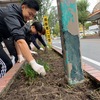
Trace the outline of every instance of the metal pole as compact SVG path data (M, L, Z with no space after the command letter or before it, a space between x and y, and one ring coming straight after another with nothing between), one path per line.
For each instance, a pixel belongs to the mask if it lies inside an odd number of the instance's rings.
M79 83L83 82L84 78L83 72L82 70L81 59L80 48L79 33L78 19L77 12L76 0L57 0L58 10L60 24L61 34L62 49L63 53L64 63L65 76L67 77L68 82L70 85Z

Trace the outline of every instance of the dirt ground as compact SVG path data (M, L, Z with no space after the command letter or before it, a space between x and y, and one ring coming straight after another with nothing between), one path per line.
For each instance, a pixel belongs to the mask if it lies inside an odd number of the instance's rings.
M64 77L63 59L63 58L56 53L52 50L49 50L48 53L39 52L38 58L37 56L36 59L41 59L49 64L51 70L49 71L45 77L40 77L40 76L36 78L33 82L29 82L25 76L23 70L21 70L14 82L11 86L8 92L5 97L1 98L0 99L1 100L100 100L100 87L89 79L87 78L85 78L85 82L81 84L74 86L69 86L67 83L67 82Z

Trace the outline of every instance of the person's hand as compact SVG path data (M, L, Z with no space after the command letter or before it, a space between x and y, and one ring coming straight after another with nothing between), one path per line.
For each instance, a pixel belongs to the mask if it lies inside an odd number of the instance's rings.
M35 60L31 60L33 61L30 61L30 64L34 71L35 71L40 75L45 76L46 74L46 72L43 66L39 64L37 64Z
M42 48L39 49L42 51L44 51L44 49Z
M32 50L29 51L33 54L38 55L38 53L34 51L30 51Z
M48 53L47 52L49 47L47 46L45 46L45 48L44 52Z
M44 52L47 52L48 49L49 48L45 47Z
M23 56L22 55L18 55L18 61L16 62L20 63L25 60Z

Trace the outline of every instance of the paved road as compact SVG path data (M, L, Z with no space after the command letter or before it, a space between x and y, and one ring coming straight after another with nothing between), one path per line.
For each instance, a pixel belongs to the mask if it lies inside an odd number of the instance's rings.
M100 39L81 39L80 41L81 51L82 57L82 61L98 69L99 71L100 69ZM57 47L61 48L61 43L60 39L57 39L53 40L53 45L57 46Z

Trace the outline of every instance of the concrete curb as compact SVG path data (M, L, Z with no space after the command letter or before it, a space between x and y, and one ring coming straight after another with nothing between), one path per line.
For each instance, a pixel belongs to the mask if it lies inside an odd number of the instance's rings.
M82 63L83 70L92 78L90 79L95 79L99 84L100 82L100 70L98 70L91 66L84 63L83 65ZM52 46L52 49L58 53L62 56L62 52L61 49L59 49L54 46Z
M18 73L21 69L22 67L25 63L25 61L21 63L16 63L5 75L3 78L0 78L0 96L3 96L1 97L5 96L10 87L14 81L14 80L16 77ZM100 71L94 68L93 67L86 64L83 64L82 66L84 71L94 79L100 83ZM62 51L59 49L53 46L52 49L54 50L62 56Z
M12 84L18 73L21 69L22 67L25 63L25 61L24 62L18 63L17 63L5 74L3 78L0 78L0 95L1 97L6 95L7 92Z

